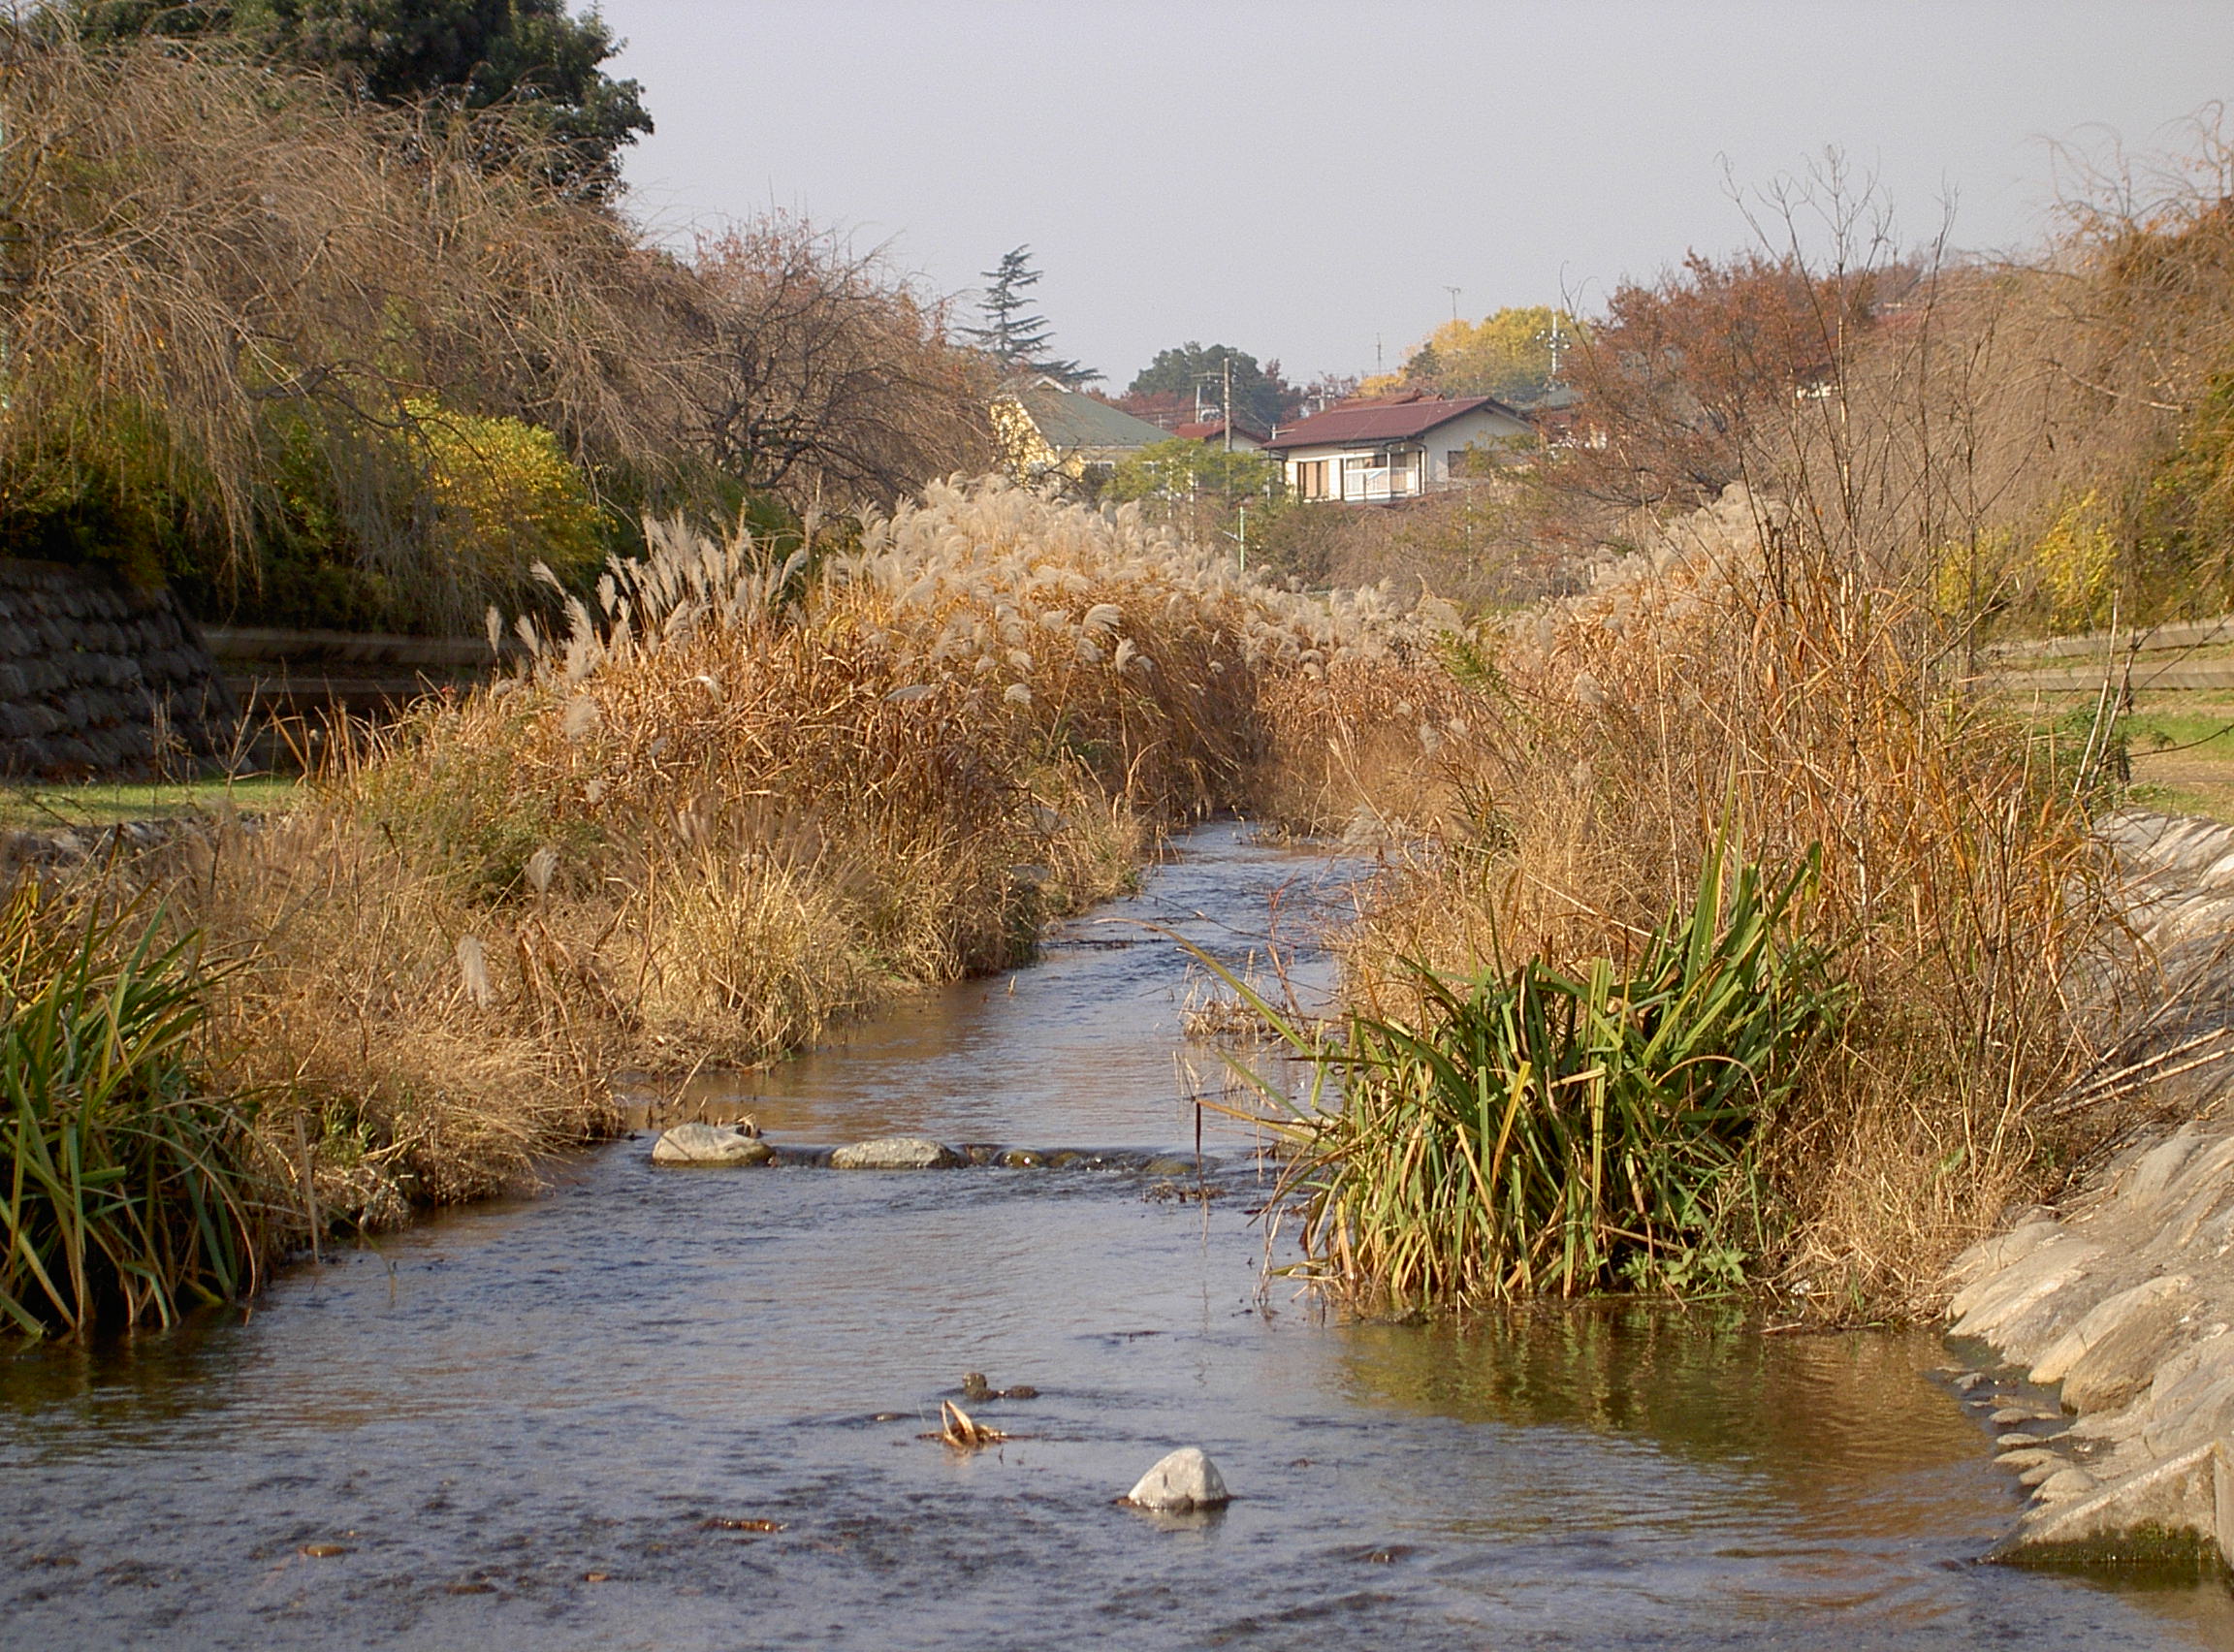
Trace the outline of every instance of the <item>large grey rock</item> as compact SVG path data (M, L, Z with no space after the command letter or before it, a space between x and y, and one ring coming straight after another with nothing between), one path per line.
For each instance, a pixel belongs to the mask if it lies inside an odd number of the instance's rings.
M882 1137L834 1150L829 1160L833 1168L894 1170L954 1167L965 1162L963 1157L938 1142L914 1137Z
M1231 1500L1219 1470L1199 1448L1182 1446L1160 1460L1135 1483L1125 1499L1133 1506L1154 1510L1175 1512L1221 1508Z
M2035 1381L2060 1380L2063 1403L2082 1412L2116 1409L2151 1385L2157 1370L2187 1338L2194 1300L2185 1274L2155 1278L2103 1301L2081 1323L2095 1319L2099 1334L2053 1378L2036 1377Z
M762 1164L774 1160L774 1150L755 1135L734 1127L694 1123L676 1126L660 1134L651 1155L653 1163L668 1165L733 1166Z
M2100 1248L2064 1232L2029 1250L2013 1265L1981 1278L1957 1295L1950 1305L1955 1334L1992 1341L2008 1352L2007 1327L2068 1287L2100 1253Z
M2035 1504L2015 1532L1990 1551L1989 1559L2113 1564L2165 1558L2216 1548L2224 1553L2220 1463L2224 1452L2213 1442L2103 1485L2081 1487L2075 1479L2064 1482L2073 1494Z

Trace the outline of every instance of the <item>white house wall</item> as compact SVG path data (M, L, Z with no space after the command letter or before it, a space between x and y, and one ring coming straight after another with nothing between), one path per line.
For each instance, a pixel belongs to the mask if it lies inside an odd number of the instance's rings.
M1477 409L1426 432L1419 439L1426 445L1430 487L1452 482L1448 460L1448 454L1530 434L1530 429L1520 421L1487 408Z
M1345 459L1370 456L1393 449L1425 449L1423 488L1430 491L1452 482L1448 456L1475 445L1481 446L1532 433L1528 426L1507 415L1484 408L1466 413L1407 441L1373 441L1339 445L1323 444L1291 450L1284 455L1287 482L1292 490L1300 490L1299 465L1313 461L1326 461L1328 491L1323 497L1341 500Z

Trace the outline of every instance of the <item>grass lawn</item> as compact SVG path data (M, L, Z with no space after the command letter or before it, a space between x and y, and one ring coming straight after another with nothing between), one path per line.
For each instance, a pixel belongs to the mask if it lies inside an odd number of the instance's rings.
M0 828L15 829L94 826L233 809L259 812L286 809L296 795L300 783L292 779L264 777L230 780L220 779L172 784L134 784L104 782L78 784L18 784L0 787Z
M2234 822L2234 703L2221 692L2199 691L2186 693L2169 692L2146 696L2127 719L2125 733L2133 779L2132 799L2141 807L2168 813L2200 815Z
M2136 807L2168 814L2197 815L2234 823L2234 696L2221 689L2140 691L2135 708L2121 723L2131 771L2130 802ZM2092 693L2068 693L2032 696L2025 714L2041 729L2054 728L2058 747L2074 754L2086 739L2096 702Z

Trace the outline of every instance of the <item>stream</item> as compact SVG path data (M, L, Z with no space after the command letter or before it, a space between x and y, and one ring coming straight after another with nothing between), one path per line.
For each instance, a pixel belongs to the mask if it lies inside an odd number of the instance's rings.
M1301 993L1324 992L1329 966L1306 944L1314 913L1340 903L1361 866L1261 845L1228 824L1184 837L1134 896L1063 928L1032 969L912 998L832 1047L765 1072L693 1086L695 1115L753 1114L775 1143L826 1146L893 1132L1085 1153L1063 1168L654 1170L644 1132L555 1166L543 1195L457 1212L288 1271L252 1307L100 1347L0 1352L0 1648L644 1648L1477 1647L2179 1647L2234 1643L2234 1610L2219 1581L2143 1587L1977 1564L2018 1509L2017 1488L1948 1384L1949 1352L1931 1332L1769 1336L1737 1312L1631 1304L1534 1308L1452 1327L1340 1322L1263 1276L1262 1182L1248 1130L1190 1099L1220 1081L1217 1052L1180 1035L1187 961L1146 919L1237 961L1261 950L1274 912ZM1237 1496L1219 1515L1155 1518L1113 1503L1166 1449L1206 1448ZM928 1438L967 1371L1038 1393L970 1408L1009 1440L967 1456ZM1200 1116L1208 1198L1153 1156L1194 1158Z

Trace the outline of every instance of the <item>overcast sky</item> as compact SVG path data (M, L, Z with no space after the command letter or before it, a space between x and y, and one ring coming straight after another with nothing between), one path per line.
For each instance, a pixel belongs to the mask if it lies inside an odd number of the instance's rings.
M1726 252L1748 236L1724 178L1764 185L1834 145L1883 182L1906 240L1928 238L1952 194L1960 246L2007 250L2038 239L2053 194L2054 143L2182 146L2181 122L2234 90L2234 0L1690 3L1517 4L1038 0L603 0L601 11L628 46L612 70L640 79L658 129L627 160L635 212L665 236L781 206L846 229L946 293L970 289L1008 247L1031 244L1058 351L1103 369L1117 390L1161 347L1195 338L1279 359L1291 379L1389 365L1456 305L1468 315L1572 295L1586 314L1622 274L1647 276L1692 248Z

